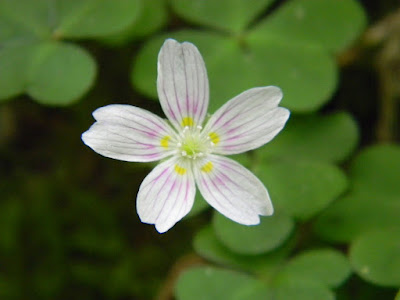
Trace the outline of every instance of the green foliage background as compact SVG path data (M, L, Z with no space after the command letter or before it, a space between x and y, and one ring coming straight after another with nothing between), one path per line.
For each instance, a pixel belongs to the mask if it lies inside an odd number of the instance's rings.
M394 299L400 287L400 155L398 121L400 90L399 10L396 1L314 0L0 0L0 299L228 299L240 300L253 299L318 299ZM101 157L83 145L79 137L93 122L91 112L98 107L113 103L132 104L162 115L155 88L157 54L165 38L194 42L204 57L210 81L210 107L211 113L241 91L255 86L278 85L285 92L282 105L292 110L291 118L282 133L269 144L253 152L233 157L255 172L270 192L276 212L273 217L265 217L259 226L247 227L232 222L211 209L198 194L191 214L162 236L151 226L140 223L135 210L135 196L141 182L154 165L121 162Z

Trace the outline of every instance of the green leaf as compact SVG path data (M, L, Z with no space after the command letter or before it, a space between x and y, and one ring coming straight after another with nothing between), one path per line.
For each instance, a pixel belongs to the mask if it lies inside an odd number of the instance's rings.
M285 276L297 278L304 278L320 282L331 288L337 287L345 281L350 274L350 266L346 257L338 251L331 249L319 249L317 250L311 250L304 252L302 252L290 260L280 273L280 276Z
M52 18L51 11L52 13L52 6L54 1L44 0L37 0L33 1L29 0L0 0L0 19L5 21L15 28L19 28L18 32L25 32L38 37L49 37L51 32Z
M163 42L167 38L174 38L180 41L188 41L194 43L199 49L206 63L210 84L210 106L209 111L213 112L231 98L247 89L258 86L276 85L282 87L285 95L282 104L292 110L302 112L315 110L327 101L332 93L336 84L337 71L333 59L322 50L315 48L309 48L302 50L280 43L259 42L249 41L243 47L243 41L238 39L224 36L213 33L190 31L181 31L152 39L144 47L137 56L132 73L132 81L135 87L152 98L157 98L155 82L157 75L156 71L157 55Z
M229 249L239 254L247 254L251 255L264 253L272 250L283 244L294 228L294 223L292 219L284 215L276 213L272 216L268 217L261 217L261 221L260 224L252 226L246 226L230 220L218 213L215 213L213 219L213 225L217 238Z
M275 267L287 256L291 249L290 245L285 245L272 252L268 252L267 254L255 255L243 255L235 253L223 245L217 238L210 224L197 233L193 242L193 247L198 254L210 261L215 263L240 269L246 271L262 274L263 276L275 272Z
M283 91L284 96L281 104L294 112L306 112L315 111L328 101L335 89L337 84L337 69L334 59L325 51L317 47L298 47L291 42L278 40L274 41L266 38L260 39L250 36L247 40L247 45L248 49L239 49L240 45L236 43L235 56L241 54L243 61L243 70L236 70L236 74L230 75L226 72L225 76L235 77L246 78L240 87L246 89L253 86L274 85L279 86ZM240 76L244 71L245 77ZM224 59L228 60L229 56Z
M257 153L261 156L267 158L283 157L288 158L311 160L318 160L332 162L340 162L349 156L354 150L358 142L359 137L357 124L346 111L323 116L317 115L303 115L305 116L292 115L285 127L274 140L264 147L257 150Z
M264 162L258 166L256 174L263 182L269 191L273 203L277 210L282 211L296 218L303 220L307 220L325 208L342 193L343 193L347 186L347 182L346 177L340 169L333 165L321 162L303 161L287 160L289 161Z
M224 246L216 237L211 225L207 225L207 226L199 231L195 236L193 242L193 246L196 252L203 257L210 261L220 264L229 266L244 267L246 268L248 262L246 261L242 264L239 254L234 253Z
M398 197L390 197L383 195L381 197L369 196L363 193L351 193L332 204L317 220L314 224L314 231L322 238L330 241L339 242L348 242L352 240L362 233L373 229L389 227L396 227L400 228L400 202Z
M350 249L350 261L354 269L360 277L372 283L385 286L398 287L400 286L400 228L396 229L376 230L370 232L366 232L353 242Z
M335 299L334 294L328 289L317 282L306 280L302 278L298 278L292 281L281 281L278 286L267 286L260 283L247 286L240 291L242 292L232 299L235 300L267 300L271 299L278 300L331 300Z
M86 93L93 83L95 77L96 69L95 63L91 57L86 51L79 47L71 44L59 43L42 43L36 50L32 58L28 72L27 92L40 103L51 105L66 105L75 101L85 93Z
M400 200L398 182L398 172L400 165L400 147L391 145L385 145L381 146L374 146L366 149L357 156L352 165L350 170L352 186L352 190L349 194L332 204L317 220L314 226L315 232L322 237L331 241L346 242L352 240L360 234L366 231L387 227L395 227L400 228Z
M16 45L0 48L0 70L4 70L0 72L0 99L4 100L15 96L24 92L26 87L27 81L26 68L28 64L29 64L36 49L37 44L30 44L24 45Z
M248 25L270 5L275 0L252 0L250 6L248 0L221 0L217 1L211 0L194 0L190 1L182 0L172 0L172 6L175 12L189 21L232 33L239 33L244 31Z
M275 282L273 286L274 290L274 299L281 300L295 299L298 300L334 300L335 298L333 293L325 286L323 284L316 281L300 277L295 278L293 277L278 277Z
M394 300L400 300L400 290L399 290Z
M141 1L141 7L140 12L135 22L130 26L122 31L107 37L103 40L107 43L115 45L121 45L136 39L147 36L155 32L164 26L167 22L168 16L166 5L166 0L154 0L150 1Z
M1 48L12 45L17 45L25 43L29 43L37 40L38 38L31 32L29 32L22 26L20 24L14 23L10 20L6 19L0 15L0 46Z
M345 48L357 38L362 32L366 25L366 17L362 7L356 0L340 0L342 1L330 0L323 1L317 0L293 0L286 3L272 15L265 18L254 30L251 34L259 39L278 40L283 40L290 41L291 44L310 45L317 45L332 51L336 52Z
M184 300L188 299L192 300L203 299L211 300L230 299L237 300L254 299L270 299L285 300L290 299L303 300L333 300L334 296L331 291L320 283L301 278L287 278L279 277L269 285L265 285L249 276L237 272L209 267L197 267L184 272L180 277L176 285L175 294L178 300Z
M352 164L351 173L353 180L353 189L367 194L395 196L400 197L399 173L400 167L400 147L396 145L376 145L365 150L356 158Z
M272 289L264 284L263 282L254 282L256 283L247 286L242 289L242 290L238 292L232 300L257 300L274 299L274 297Z
M168 14L166 6L166 0L154 0L152 1L142 1L142 8L139 17L132 28L132 33L136 36L144 36L149 35L162 27L166 23L168 18Z
M141 4L140 0L121 0L117 1L109 0L37 0L33 1L29 0L0 0L0 23L8 23L16 35L24 35L28 34L48 40L52 39L69 38L96 37L106 36L120 31L128 27L134 22L139 14ZM11 34L7 33L0 33L0 41L5 36L11 38Z
M248 286L257 283L257 281L251 277L242 273L210 267L197 267L184 272L179 278L175 290L175 294L178 300L202 300L206 299L209 300L232 299L244 289Z
M135 21L139 14L140 4L140 0L121 0L117 1L111 0L59 0L53 4L58 18L54 31L54 36L65 38L99 37L106 36L120 31L130 26Z

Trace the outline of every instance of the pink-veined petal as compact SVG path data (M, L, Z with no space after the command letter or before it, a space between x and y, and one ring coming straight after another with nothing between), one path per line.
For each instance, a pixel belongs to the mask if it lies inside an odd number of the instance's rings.
M150 224L155 224L157 231L161 233L165 232L171 228L176 223L180 220L189 212L193 205L196 189L193 174L190 168L190 163L186 160L181 160L172 158L160 164L145 178L140 187L137 198L137 208L138 214L142 222Z
M178 130L186 126L201 126L207 112L209 97L209 90L207 73L203 59L197 48L193 44L186 42L181 44L172 39L167 39L164 43L159 53L158 60L158 69L157 86L158 94L162 108L167 117Z
M197 162L197 166L194 171L196 183L205 200L212 206L222 214L236 222L246 225L254 225L260 223L259 215L273 215L273 207L268 192L260 180L251 172L237 162L225 157L214 155L210 155L205 158Z
M213 151L214 153L227 155L245 152L259 147L265 144L274 138L284 126L289 116L290 112L286 108L278 107L279 102L282 98L282 92L278 87L272 86L249 89L229 101L218 110L210 119L204 129L204 134L208 135L215 145Z
M171 155L173 152L171 145L176 142L176 134L168 124L163 119L148 111L129 105L124 105L114 104L99 108L92 113L96 121L87 131L82 134L82 139L85 144L101 155L115 159L126 161L141 162L156 161Z

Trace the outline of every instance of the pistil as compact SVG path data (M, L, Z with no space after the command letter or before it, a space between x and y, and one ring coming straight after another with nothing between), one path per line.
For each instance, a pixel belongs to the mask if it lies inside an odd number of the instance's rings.
M211 152L214 143L211 141L210 137L206 137L201 133L202 127L200 126L195 127L191 127L185 126L180 134L180 140L177 144L177 148L178 154L185 158L192 159L196 159L202 157Z

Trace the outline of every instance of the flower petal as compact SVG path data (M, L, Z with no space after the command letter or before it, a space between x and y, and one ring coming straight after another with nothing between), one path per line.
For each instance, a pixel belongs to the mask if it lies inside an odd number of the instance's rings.
M172 158L160 164L145 178L140 187L137 198L137 208L138 214L142 222L151 224L155 224L157 231L161 233L165 232L181 219L189 212L193 205L196 190L193 175L188 161Z
M240 153L260 147L270 141L284 126L290 114L288 110L277 106L282 98L282 92L278 87L272 86L264 87L253 88L242 93L229 101L218 110L210 119L204 129L204 133L208 136L215 146L213 150L214 153L227 155Z
M268 192L259 179L248 170L238 163L228 158L215 155L209 155L205 159L198 161L197 166L194 171L196 183L205 200L212 206L222 214L236 222L247 225L259 224L259 215L273 215L273 209Z
M174 150L171 146L177 139L176 134L168 124L163 119L148 111L129 105L121 105L115 104L102 107L93 112L93 116L97 121L87 131L82 134L82 139L85 144L101 155L115 159L126 161L144 162L160 160L172 154Z
M193 44L186 42L181 44L172 39L167 39L161 49L158 58L158 71L157 86L160 102L165 114L178 131L185 126L201 126L207 112L209 97L209 90L207 73L203 59L197 48Z

